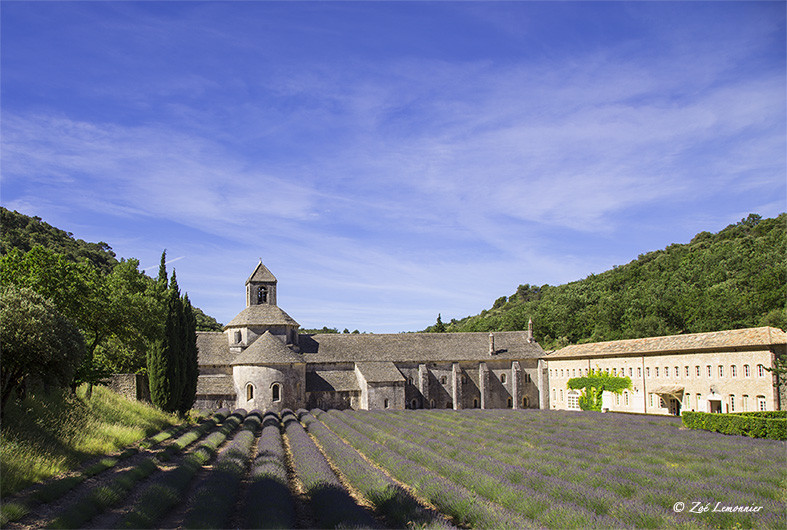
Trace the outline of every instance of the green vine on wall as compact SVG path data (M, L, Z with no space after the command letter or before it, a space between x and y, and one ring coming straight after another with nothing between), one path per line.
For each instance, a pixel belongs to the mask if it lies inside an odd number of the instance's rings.
M620 393L624 390L633 388L630 377L619 377L610 375L608 371L601 371L600 369L590 370L589 375L569 379L566 386L570 389L582 390L582 394L579 399L579 405L582 410L593 410L600 411L602 406L602 396L604 391L609 391L615 393Z

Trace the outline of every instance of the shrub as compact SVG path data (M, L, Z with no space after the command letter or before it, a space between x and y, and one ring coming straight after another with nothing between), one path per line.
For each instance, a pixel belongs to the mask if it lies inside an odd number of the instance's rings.
M787 440L787 419L783 419L781 411L770 411L773 413L761 412L730 414L724 414L684 411L681 416L684 426L693 429L702 429L730 435L744 435L756 438L768 438L780 440Z

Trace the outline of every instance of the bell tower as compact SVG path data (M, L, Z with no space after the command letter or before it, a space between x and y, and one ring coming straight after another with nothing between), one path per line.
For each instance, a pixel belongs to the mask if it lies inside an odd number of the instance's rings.
M261 258L259 263L251 275L246 282L246 303L247 307L254 305L272 305L276 306L276 292L277 280L262 262Z

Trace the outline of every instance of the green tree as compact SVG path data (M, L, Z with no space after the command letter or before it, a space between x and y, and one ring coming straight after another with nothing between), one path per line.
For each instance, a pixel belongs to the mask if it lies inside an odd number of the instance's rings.
M601 410L603 392L608 391L614 393L619 393L624 390L632 388L632 384L629 377L623 377L611 376L607 371L591 370L587 376L568 379L567 385L569 389L583 390L582 395L579 400L579 405L582 410Z
M3 349L0 367L0 411L15 392L23 392L28 384L37 382L46 386L65 386L72 382L73 375L85 352L84 339L77 328L57 311L54 304L31 289L11 284L3 287L0 299L0 341Z
M179 413L184 416L193 406L196 398L197 386L199 373L198 360L198 350L196 342L196 332L197 324L193 309L187 294L182 299L184 320L183 318L184 326L182 332L182 344L183 350L181 354L183 359L183 371L184 379L182 383L182 389L179 407Z
M437 318L436 323L433 327L432 331L436 333L444 333L446 332L446 328L444 324L441 319L441 314L439 313Z
M160 259L160 263L157 280L160 285L166 286L168 282L166 266L166 249L164 249Z

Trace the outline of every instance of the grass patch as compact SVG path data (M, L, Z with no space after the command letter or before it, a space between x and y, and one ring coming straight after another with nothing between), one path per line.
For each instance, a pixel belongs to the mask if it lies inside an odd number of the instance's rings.
M126 399L101 386L94 387L92 397L86 400L84 389L78 389L76 396L65 390L31 396L20 402L9 402L4 412L0 437L0 473L2 477L0 496L4 497L50 477L76 469L87 460L113 453L130 444L168 428L180 421L176 416L164 413L148 404Z

